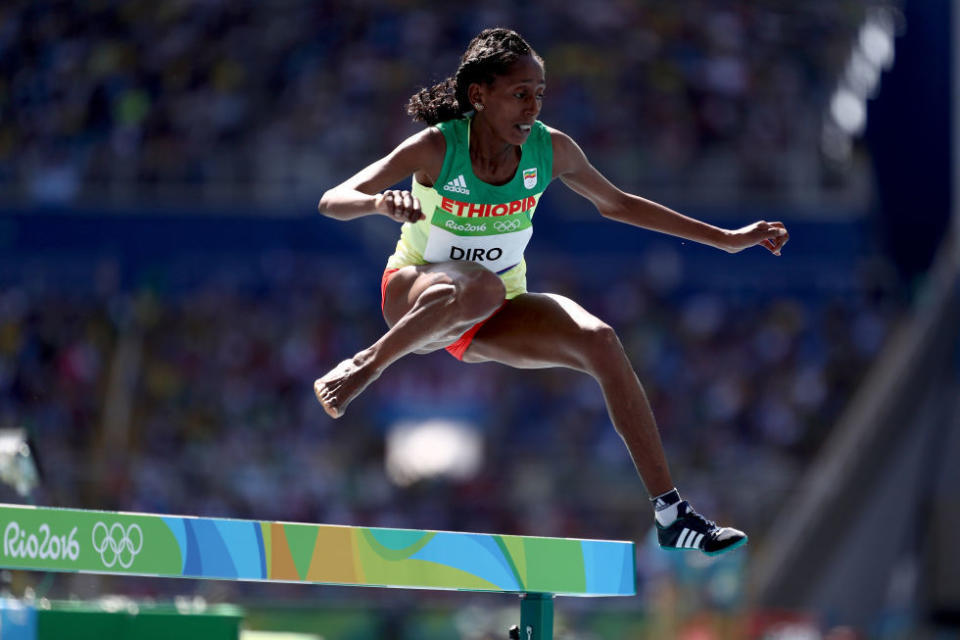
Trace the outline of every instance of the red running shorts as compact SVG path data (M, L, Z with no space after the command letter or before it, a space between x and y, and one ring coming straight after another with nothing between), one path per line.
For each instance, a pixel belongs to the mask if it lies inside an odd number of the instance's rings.
M457 340L444 349L457 359L462 361L464 354L470 345L475 335L482 325L500 310L506 302L505 299L498 309L487 318L477 323L460 336ZM395 268L386 268L383 274L381 284L381 309L383 309L386 288L391 276L400 269Z

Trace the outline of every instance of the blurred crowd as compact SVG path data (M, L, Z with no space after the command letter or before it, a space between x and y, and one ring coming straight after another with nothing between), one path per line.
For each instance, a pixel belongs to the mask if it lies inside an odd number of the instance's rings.
M0 290L0 422L28 428L35 436L46 475L45 502L58 505L231 517L558 536L638 539L652 522L643 487L606 413L600 391L590 377L564 370L520 371L493 364L465 365L442 353L403 358L360 396L338 422L327 417L312 395L312 381L341 359L374 341L384 330L376 293L377 274L366 267L282 252L171 267L151 282L130 291L118 286L110 261L86 267L99 290L64 293L50 281L24 280ZM734 523L759 537L836 420L889 333L898 308L890 292L860 283L856 289L814 299L670 291L652 287L646 274L611 268L605 288L591 287L573 270L552 269L547 289L568 294L616 327L652 402L675 475L684 492L703 512ZM392 483L384 466L384 434L399 420L440 416L466 419L482 433L486 454L479 474L465 481L429 480L403 488Z
M816 0L795 6L777 1L692 1L683 3L625 0L520 3L503 0L467 5L421 0L362 2L287 0L282 2L102 0L81 3L21 0L0 6L0 191L8 202L171 201L244 203L315 202L318 193L375 159L418 128L404 113L406 99L418 89L453 74L469 39L483 27L503 25L517 28L546 59L548 87L542 118L578 139L593 161L621 185L658 197L673 194L726 203L755 197L794 202L818 201L830 190L863 194L865 166L837 165L821 152L821 130L827 103L870 2Z

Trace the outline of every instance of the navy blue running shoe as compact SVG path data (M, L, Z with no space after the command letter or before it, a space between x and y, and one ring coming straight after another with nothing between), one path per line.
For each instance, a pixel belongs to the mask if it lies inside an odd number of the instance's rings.
M734 528L717 526L715 522L706 519L694 510L687 501L681 501L678 506L678 514L676 519L671 525L664 527L656 523L659 546L663 548L673 550L687 549L698 550L708 555L717 555L745 545L748 539L746 534Z

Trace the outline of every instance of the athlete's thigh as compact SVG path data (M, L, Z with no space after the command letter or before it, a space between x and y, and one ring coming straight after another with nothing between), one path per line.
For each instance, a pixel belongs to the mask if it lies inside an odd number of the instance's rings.
M477 270L481 270L485 268L473 262L447 262L403 267L390 277L384 293L383 315L390 328L410 310L424 291L435 284L454 284L459 280L468 276Z
M496 361L518 368L541 368L561 366L582 370L581 359L577 354L576 344L585 334L605 324L571 299L556 294L542 293L525 293L510 300L480 328L463 358L466 362Z

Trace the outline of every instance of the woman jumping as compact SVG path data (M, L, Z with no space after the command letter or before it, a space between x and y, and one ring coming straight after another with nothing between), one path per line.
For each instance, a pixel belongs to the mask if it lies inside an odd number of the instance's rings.
M466 363L494 361L518 368L566 367L589 373L600 385L613 425L625 443L653 503L660 546L693 549L709 554L723 553L746 543L745 533L706 520L681 499L671 477L654 417L643 389L613 329L568 298L555 294L527 292L523 252L532 234L532 216L543 191L555 177L592 202L603 217L706 244L733 253L761 244L777 256L789 237L782 223L761 221L733 231L717 228L616 188L590 164L580 147L569 136L538 121L545 85L544 62L516 31L501 28L484 30L471 41L454 76L411 97L407 113L429 125L382 158L324 194L318 206L320 213L343 221L376 213L404 223L395 253L388 260L381 284L383 315L390 329L377 341L314 382L315 396L333 419L342 416L349 403L397 359L409 353L428 353L442 348ZM412 175L411 191L387 189Z

